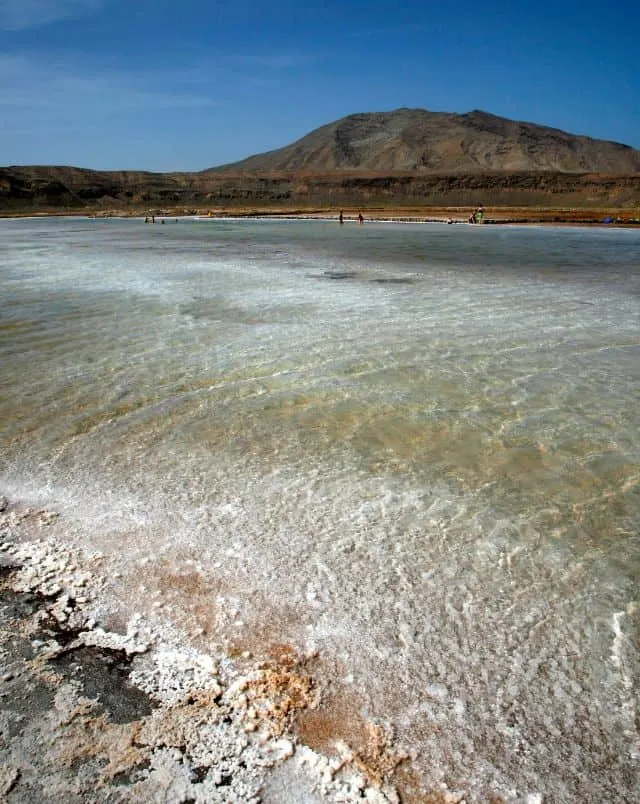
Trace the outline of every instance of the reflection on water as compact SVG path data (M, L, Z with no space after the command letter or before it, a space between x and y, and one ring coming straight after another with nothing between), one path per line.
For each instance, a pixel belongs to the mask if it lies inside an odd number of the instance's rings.
M219 615L210 635L212 649L280 640L318 651L331 669L335 700L358 702L359 715L393 724L400 745L417 753L416 767L430 786L455 778L480 801L493 792L540 792L560 800L625 800L638 766L638 729L632 704L638 676L637 597L640 518L640 232L419 225L339 227L326 222L184 221L173 227L146 227L135 221L3 221L0 230L2 304L0 323L2 451L0 478L6 492L62 506L90 545L110 548L130 583L130 606L144 607L155 585L165 593L175 578L173 619L189 629L208 606L192 603L180 584L186 555L199 566L198 595L233 599L239 627ZM151 548L158 564L141 591L136 566Z

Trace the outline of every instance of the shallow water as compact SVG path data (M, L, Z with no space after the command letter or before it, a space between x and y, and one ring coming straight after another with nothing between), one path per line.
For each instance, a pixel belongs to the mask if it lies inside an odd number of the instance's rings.
M125 612L163 602L163 613L189 631L204 628L210 649L260 651L277 642L319 652L318 673L343 720L369 719L391 726L429 790L441 783L469 792L473 800L539 793L554 801L632 800L638 780L638 584L640 569L640 231L366 223L365 227L318 221L194 221L146 226L139 221L48 219L0 222L0 421L2 425L0 485L8 495L57 507L68 517L69 539L109 552L120 566Z

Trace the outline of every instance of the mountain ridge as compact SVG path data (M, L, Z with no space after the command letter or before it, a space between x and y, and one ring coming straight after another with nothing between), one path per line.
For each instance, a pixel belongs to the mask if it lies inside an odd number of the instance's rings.
M8 212L69 209L99 210L243 208L340 207L473 206L480 203L498 206L587 207L640 208L640 151L627 145L571 134L547 126L511 120L478 110L462 114L403 108L392 112L357 113L324 125L285 147L198 172L105 171L79 167L41 165L0 167L0 209Z
M389 112L355 113L320 126L289 145L227 164L204 169L201 174L219 173L328 172L360 171L439 173L472 173L496 170L514 172L533 171L537 172L552 171L572 173L632 173L640 171L640 151L626 144L574 134L548 126L505 118L477 109L466 113L438 112L403 107Z

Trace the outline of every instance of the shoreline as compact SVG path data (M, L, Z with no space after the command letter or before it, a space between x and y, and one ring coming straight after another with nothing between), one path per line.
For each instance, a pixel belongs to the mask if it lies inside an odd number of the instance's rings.
M398 792L390 778L404 757L396 756L382 728L371 724L371 745L361 752L338 739L329 755L307 746L297 733L296 722L306 711L322 713L322 694L313 677L313 656L300 656L283 644L279 655L254 656L246 652L238 657L204 654L160 612L131 612L129 620L116 628L103 613L109 593L109 558L64 543L56 533L62 523L57 513L0 497L0 726L0 757L0 798L8 804L34 797L44 801L52 788L70 801L105 801L153 800L269 804L287 800L399 804Z
M345 223L357 223L358 213L362 212L365 222L462 224L480 226L492 225L507 226L543 226L556 227L563 226L611 228L640 228L640 211L631 209L580 209L509 207L488 208L483 223L470 224L468 218L474 209L459 207L393 207L383 208L344 208ZM188 218L217 220L234 219L250 219L326 220L338 222L339 210L315 207L286 209L270 207L206 208L174 208L168 207L145 210L120 208L106 209L68 209L22 210L18 211L0 210L0 219L31 219L65 217L76 217L96 219L144 219L148 217L183 219Z

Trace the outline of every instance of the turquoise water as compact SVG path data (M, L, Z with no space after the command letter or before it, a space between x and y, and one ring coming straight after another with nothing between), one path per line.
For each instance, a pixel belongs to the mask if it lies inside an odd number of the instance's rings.
M257 652L281 641L320 655L319 673L363 716L390 725L429 788L455 780L472 796L541 794L557 801L631 800L638 771L638 580L640 576L640 231L371 223L338 227L333 221L185 220L150 227L133 220L45 219L0 222L0 354L1 488L10 496L56 507L65 514L68 540L106 551L121 575L126 604L105 600L105 612L143 610L163 600L162 612L189 633L204 628L206 650Z

